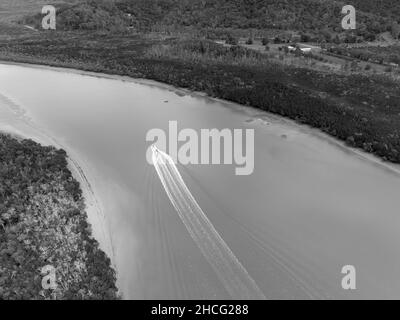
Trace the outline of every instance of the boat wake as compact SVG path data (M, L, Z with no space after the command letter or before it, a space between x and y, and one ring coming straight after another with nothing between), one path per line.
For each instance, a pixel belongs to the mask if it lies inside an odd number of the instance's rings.
M236 300L251 299L267 299L257 285L216 230L196 201L184 182L175 164L170 156L152 145L152 161L163 186L170 200L191 236L201 251L216 273L231 297Z

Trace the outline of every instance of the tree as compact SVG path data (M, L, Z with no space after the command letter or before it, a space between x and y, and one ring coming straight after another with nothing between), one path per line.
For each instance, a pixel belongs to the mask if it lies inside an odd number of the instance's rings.
M301 34L301 42L310 42L311 40L311 36L307 34Z
M252 45L253 43L253 39L250 37L249 37L246 42L247 45Z
M295 52L294 52L297 57L301 56L303 54L302 50L298 47L296 47Z
M359 65L358 65L357 61L352 61L351 66L351 70L353 71L357 71L359 69Z
M232 45L238 45L238 39L232 35L230 33L227 37L226 42L227 44Z

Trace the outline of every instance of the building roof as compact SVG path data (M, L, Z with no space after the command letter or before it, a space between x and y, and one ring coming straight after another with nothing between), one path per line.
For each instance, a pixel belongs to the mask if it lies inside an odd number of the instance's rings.
M317 49L322 49L320 48L322 47L313 45L302 43L298 43L298 45L300 48L304 48Z

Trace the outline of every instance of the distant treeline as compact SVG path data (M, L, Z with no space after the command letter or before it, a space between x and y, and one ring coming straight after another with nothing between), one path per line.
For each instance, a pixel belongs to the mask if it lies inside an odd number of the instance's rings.
M117 32L126 30L130 25L130 21L129 16L118 8L112 0L84 0L77 4L67 5L65 4L56 6L57 12L57 30L68 31L95 31L99 30L106 31L113 31ZM32 26L38 29L41 29L42 15L40 12L33 15L29 15L21 19L20 23Z
M252 28L258 29L269 28L305 30L320 30L326 28L337 32L341 31L341 20L343 16L340 11L345 3L336 1L302 0L117 0L117 6L125 12L131 13L139 23L144 23L150 25L156 22L169 25L174 24L199 27ZM372 6L365 5L363 1L357 1L355 5L358 13L360 31L379 32L386 31L389 26L388 19L389 15L382 11L382 7L378 10ZM393 1L385 0L380 2L391 2L390 8L400 8L400 4Z
M400 20L400 1L396 0L357 0L343 1L341 2L346 2L346 4L351 4L357 8L365 12L373 13L381 16L390 18L399 22Z
M342 14L341 10L344 3L337 1L299 0L114 0L84 0L83 2L70 6L61 7L58 11L58 28L64 30L125 30L129 28L137 30L150 30L157 27L159 30L163 26L188 27L189 26L201 29L211 28L256 29L270 29L293 30L301 32L311 32L320 36L321 40L331 41L333 37L343 32L341 25ZM395 16L395 12L400 12L400 2L396 0L383 0L378 2L382 5L372 5L376 0L353 0L357 10L357 18L358 26L353 35L370 40L374 40L374 35L391 30L393 21L400 16ZM24 23L39 24L41 18L37 16L24 19Z

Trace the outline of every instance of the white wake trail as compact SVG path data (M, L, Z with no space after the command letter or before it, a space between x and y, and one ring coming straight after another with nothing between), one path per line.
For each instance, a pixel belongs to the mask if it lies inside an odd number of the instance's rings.
M152 158L154 166L165 190L169 198L187 229L201 251L216 273L230 295L234 300L251 299L267 299L257 285L218 233L198 204L184 182L175 164L170 156L152 145Z

